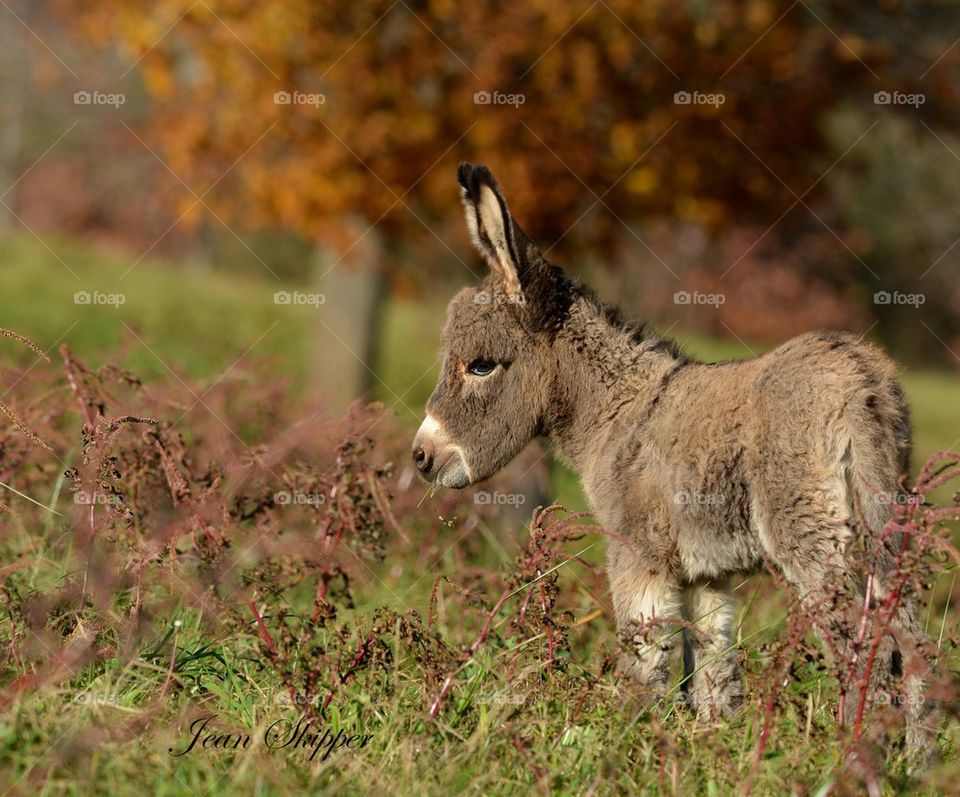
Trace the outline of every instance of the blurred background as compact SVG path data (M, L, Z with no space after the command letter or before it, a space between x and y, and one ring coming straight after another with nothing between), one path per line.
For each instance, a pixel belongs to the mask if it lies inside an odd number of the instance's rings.
M706 359L752 356L794 334L820 327L845 328L882 343L903 363L917 422L918 459L960 443L960 258L959 13L955 2L690 2L603 0L480 2L245 0L1 0L0 10L0 322L53 351L64 341L93 364L119 360L142 374L216 382L245 379L245 364L264 362L297 393L319 398L332 416L360 397L383 400L412 428L436 379L440 326L449 296L484 273L464 228L455 178L458 160L482 161L495 172L518 220L555 262Z

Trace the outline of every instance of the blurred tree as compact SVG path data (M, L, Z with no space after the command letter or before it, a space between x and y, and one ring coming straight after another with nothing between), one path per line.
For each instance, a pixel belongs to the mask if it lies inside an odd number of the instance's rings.
M11 0L8 9L10 16L15 14L24 21L24 25L7 22L0 26L0 123L0 202L0 231L6 231L11 226L16 198L17 169L20 163L23 140L23 122L25 101L29 79L26 51L26 40L29 34L25 26L30 16L26 2Z
M817 209L816 234L830 241L840 217L825 200L825 174L837 158L822 128L826 112L846 102L873 108L874 92L913 89L920 71L940 59L925 85L931 124L954 116L955 83L947 79L958 63L946 10L929 3L808 3L597 0L456 3L452 0L270 1L216 0L157 0L146 9L138 0L60 1L86 41L122 48L139 69L155 103L146 137L203 202L187 191L175 200L177 214L194 223L207 211L246 228L273 226L294 230L318 243L318 269L331 302L349 290L354 326L375 323L388 268L415 262L414 281L430 271L446 221L458 216L452 164L461 157L489 162L506 187L513 209L536 239L568 249L611 252L640 219L662 215L714 231L747 222L788 237L799 212L781 222L798 200ZM348 392L368 384L369 326L326 341L324 348L350 341L353 356L336 360L331 375ZM360 285L349 275L355 267L373 274Z

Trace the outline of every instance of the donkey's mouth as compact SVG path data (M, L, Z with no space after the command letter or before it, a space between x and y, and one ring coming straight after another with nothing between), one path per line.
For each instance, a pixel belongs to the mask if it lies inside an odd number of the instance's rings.
M466 487L471 483L470 472L459 449L454 449L436 472L436 483L443 487L458 489Z

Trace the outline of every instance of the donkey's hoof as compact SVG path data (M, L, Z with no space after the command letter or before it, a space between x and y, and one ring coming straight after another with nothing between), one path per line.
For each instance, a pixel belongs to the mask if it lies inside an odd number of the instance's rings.
M906 732L905 749L907 772L912 776L918 775L927 769L939 763L939 752L936 741L936 732L926 727L908 727Z
M666 678L657 678L651 679L647 677L647 670L635 656L625 653L619 657L616 673L620 679L619 691L624 698L632 701L644 708L651 708L666 695L667 688Z
M696 713L698 720L712 722L731 719L743 705L743 694L741 685L737 682L730 684L728 688L720 690L716 689L706 692L697 693L696 690L691 697L691 704Z

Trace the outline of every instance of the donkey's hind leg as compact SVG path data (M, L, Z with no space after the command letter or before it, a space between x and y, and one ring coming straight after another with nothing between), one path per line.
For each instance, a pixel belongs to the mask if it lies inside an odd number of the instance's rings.
M683 613L682 590L672 578L646 566L630 549L618 542L612 542L608 551L608 567L611 593L619 632L630 648L621 655L620 672L625 678L637 686L648 688L655 697L665 694L669 677L670 656L679 638L679 622Z
M779 496L767 516L760 519L761 540L770 558L797 590L804 610L811 617L816 631L832 655L844 696L844 720L850 724L856 716L866 665L870 662L870 680L866 695L870 698L890 690L895 647L888 633L881 635L875 657L870 655L870 637L866 632L860 640L865 604L862 568L850 560L849 549L853 536L853 526L841 484L827 479L801 488L797 479L792 489Z
M891 702L904 707L906 718L906 748L915 766L923 766L935 752L936 729L939 717L933 702L926 698L926 681L932 669L924 634L919 621L917 599L910 591L910 586L897 576L896 559L888 550L880 554L874 585L875 603L881 606L895 599L897 607L891 623L891 632L895 635L897 644L892 656L891 674L901 679L901 688L890 696ZM895 543L898 547L901 542L898 538Z
M716 718L728 715L742 704L743 693L736 653L731 647L735 603L732 591L727 583L708 583L688 589L688 618L693 628L684 628L684 661L687 690L693 707L700 718Z

